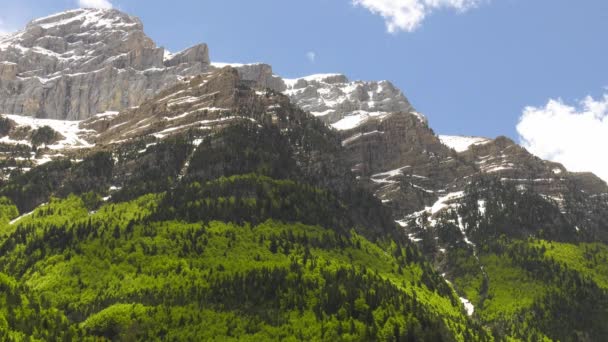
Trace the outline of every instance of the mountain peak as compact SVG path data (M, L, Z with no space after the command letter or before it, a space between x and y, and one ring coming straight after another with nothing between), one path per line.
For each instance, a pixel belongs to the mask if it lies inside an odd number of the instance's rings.
M209 68L208 50L206 44L200 44L171 56L166 56L164 48L157 47L154 41L144 33L142 22L137 18L113 9L78 9L59 13L30 22L22 31L0 38L0 112L56 119L81 120L106 111L118 111L138 105L145 99L154 96L161 88L175 84L183 77L200 74ZM15 93L14 89L24 89L19 93Z
M317 83L335 84L340 83L348 83L349 81L347 77L342 74L331 73L327 74L316 74L303 77L295 79L285 79L286 85L290 88L301 88L306 87L310 83L316 82Z
M43 18L31 21L25 28L0 40L0 60L14 62L20 64L19 60L25 56L41 55L36 59L43 58L53 59L54 65L45 66L41 71L51 73L68 68L73 72L83 64L90 65L92 60L98 60L102 57L111 58L116 54L126 53L132 50L148 48L156 48L155 43L143 33L143 23L137 18L113 9L78 9L59 13ZM28 65L23 65L22 69L31 67Z
M108 28L127 27L142 30L143 25L140 19L115 9L106 9L84 8L57 13L46 17L33 20L27 25L26 30L33 27L41 27L45 29L49 29L60 26L68 26L78 25L82 27L88 28L92 27L97 28Z
M414 109L401 91L388 81L350 81L344 74L317 74L295 79L284 80L287 88L285 92L291 99L295 103L319 118L338 129L350 129L362 124L372 117L382 117L392 113L415 113ZM426 121L422 115L416 114L421 120Z
M468 150L471 146L482 145L487 143L492 140L482 137L466 136L460 136L440 135L439 138L443 144L451 148L457 152L463 152Z

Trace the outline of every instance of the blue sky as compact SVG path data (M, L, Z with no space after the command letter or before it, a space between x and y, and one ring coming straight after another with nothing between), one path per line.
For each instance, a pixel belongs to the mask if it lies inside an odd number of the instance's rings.
M113 6L141 18L149 35L161 46L177 51L199 42L209 43L212 60L220 62L265 62L272 65L276 73L290 78L316 73L341 72L353 79L374 80L388 79L401 88L415 107L429 118L431 126L438 133L494 137L503 134L523 143L528 139L516 129L527 106L534 106L526 113L545 112L551 99L573 110L572 115L583 115L586 109L584 99L589 95L603 105L608 79L606 36L608 32L608 0L438 0L444 8L432 8L430 0L183 0L165 1L111 0ZM21 27L30 19L78 6L78 0L0 0L0 29L7 30ZM398 13L391 18L391 13L410 6L423 5L424 20L415 20ZM389 34L386 25L391 19L413 22L417 28L397 27ZM599 123L608 125L607 113L601 110ZM541 126L524 134L535 134L544 130ZM555 141L565 132L556 132ZM103 3L108 0L83 0ZM535 150L531 142L526 148ZM546 151L534 151L542 156Z

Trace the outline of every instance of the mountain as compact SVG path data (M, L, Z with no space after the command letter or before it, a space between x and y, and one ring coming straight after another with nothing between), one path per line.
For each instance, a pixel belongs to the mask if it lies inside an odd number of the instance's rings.
M158 47L143 31L141 20L115 10L78 9L31 21L23 31L0 38L0 112L54 119L81 120L102 112L125 109L139 104L165 86L177 83L182 77L197 75L210 66L207 45L198 45L173 55Z
M297 79L281 79L268 64L211 63L206 44L170 55L145 35L140 20L118 11L79 9L32 21L24 30L0 39L0 110L8 113L0 121L0 288L0 337L9 340L152 340L431 340L534 340L595 341L608 336L604 322L608 319L608 232L608 185L594 175L568 172L563 166L537 158L506 137L493 138L438 136L400 90L389 82L352 81L342 74L314 75Z

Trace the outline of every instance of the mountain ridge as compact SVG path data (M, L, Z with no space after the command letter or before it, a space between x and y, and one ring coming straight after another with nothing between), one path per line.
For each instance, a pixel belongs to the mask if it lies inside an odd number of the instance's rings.
M351 81L343 74L329 74L313 75L295 79L284 79L274 73L271 66L262 63L248 64L210 63L207 45L198 45L173 55L164 53L143 32L143 25L140 20L116 10L88 10L69 11L34 20L22 31L3 39L0 49L0 59L10 60L14 50L23 44L34 46L27 53L46 45L50 49L58 44L45 43L47 34L70 37L72 31L89 35L89 28L108 29L111 35L118 30L126 42L101 49L103 55L124 51L130 64L119 63L128 70L151 67L178 68L186 73L154 85L157 89L147 94L135 90L137 102L125 102L120 109L132 114L118 115L115 111L93 116L79 125L76 135L82 137L82 141L103 137L113 125L123 125L115 134L125 134L124 129L134 125L121 118L129 117L141 111L143 116L137 123L144 126L146 134L154 134L162 138L168 133L180 131L175 123L189 120L192 125L197 121L187 116L193 113L180 110L198 101L196 96L181 96L172 102L151 110L159 113L158 122L149 127L153 120L139 108L145 98L150 99L171 85L192 83L201 74L212 74L226 67L233 67L239 74L240 82L250 82L249 86L281 92L288 96L292 103L311 113L339 132L343 137L343 145L352 168L385 203L396 203L393 209L405 216L422 209L442 197L434 194L438 191L446 193L464 190L465 183L458 180L479 174L492 174L523 188L531 186L549 198L563 198L567 182L572 182L590 196L604 196L608 191L608 186L594 175L582 173L571 174L560 164L542 162L506 137L489 140L480 138L474 143L462 143L464 138L443 138L435 134L428 124L428 120L414 109L402 92L387 81L371 82ZM387 180L383 175L399 176L405 168L410 168L409 189L405 190L393 180ZM103 79L88 80L90 89L109 84ZM76 117L88 114L78 101L87 101L78 96L74 108L81 108ZM220 112L225 109L220 105L208 105L203 109ZM142 87L140 81L128 81L129 89ZM114 63L124 57L123 53L106 59ZM48 85L47 89L62 89L64 83ZM459 141L454 152L450 151L455 140ZM53 157L51 153L42 156L43 161ZM7 82L0 82L0 90L6 86ZM161 115L170 112L179 112L171 116ZM429 184L429 179L435 179L434 185ZM108 35L102 31L97 36ZM17 66L27 69L27 64ZM4 102L11 102L10 95Z
M351 167L366 186L395 211L397 221L435 203L445 194L464 190L465 183L460 179L473 177L477 174L491 174L522 188L534 188L545 196L560 201L571 186L565 184L572 181L587 196L606 196L608 185L590 173L569 173L561 164L542 162L506 137L499 137L493 140L479 138L475 143L462 143L464 138L441 138L430 128L427 118L417 112L400 90L387 81L371 82L351 81L343 74L322 74L293 79L284 79L274 73L271 66L263 63L246 64L210 63L208 48L203 44L173 55L167 55L143 33L143 25L140 20L115 10L74 10L32 21L24 31L3 39L4 45L20 37L36 34L29 31L54 30L65 35L65 26L69 31L101 27L112 31L126 27L123 40L133 43L123 44L130 54L141 55L126 70L149 67L145 62L149 58L154 67L180 68L187 74L155 84L157 94L174 84L187 84L195 81L200 74L207 75L219 72L227 67L235 69L244 85L257 88L261 91L268 89L283 93L296 105L308 111L339 132L343 137L342 143ZM185 109L198 101L197 96L179 96L171 102L151 109L158 117L149 116L150 106L140 109L144 98L151 99L155 96L136 92L128 97L140 98L139 102L127 102L121 110L131 114L120 115L110 112L95 115L79 124L77 136L100 141L119 125L114 134L123 134L130 129L132 136L151 134L161 138L170 133L176 133L198 122ZM215 99L202 109L221 112L226 110ZM404 185L397 180L406 168L411 175ZM62 155L60 150L42 156L43 160L52 159L53 154ZM136 122L128 118L142 112L141 119ZM136 133L137 128L134 124L143 125L145 133ZM86 88L95 88L106 81L89 80L97 85ZM112 53L113 48L103 48L104 53ZM140 83L128 81L139 89ZM455 152L450 151L457 139ZM60 85L48 89L62 89ZM113 64L116 57L109 57ZM194 70L189 63L195 63ZM5 83L0 82L0 90ZM80 112L77 117L87 113Z
M143 25L139 19L115 10L79 9L32 21L24 30L0 38L0 58L2 65L0 75L0 112L22 114L44 118L81 120L92 115L112 110L121 110L137 105L163 87L176 82L184 75L197 75L209 65L207 45L198 45L165 59L164 49L156 47L155 43L143 33ZM120 89L116 84L121 84L124 90Z
M333 322L335 335L345 334L345 323L353 336L392 340L425 336L438 340L500 340L507 337L593 340L606 332L601 327L607 297L601 263L608 238L608 185L594 175L568 172L562 165L539 159L507 137L493 138L438 136L400 90L387 81L374 82L352 81L342 74L313 75L297 79L281 79L268 64L210 63L208 46L201 44L177 54L167 54L145 35L140 21L117 11L75 10L34 21L25 31L0 39L0 67L0 90L9 92L0 102L15 107L30 90L14 91L16 85L38 92L40 80L30 65L8 62L16 56L38 56L43 45L77 39L81 28L103 27L100 36L116 34L112 27L126 21L129 28L117 45L94 39L90 69L76 77L90 90L98 86L121 90L112 77L98 76L97 66L124 74L129 101L107 102L103 95L96 104L105 110L96 114L81 93L47 114L46 96L34 97L32 116L6 115L0 121L1 182L0 191L0 254L0 285L13 290L20 277L27 274L26 295L43 303L50 297L60 321L82 337L126 338L131 328L140 339L156 330L144 316L161 317L157 310L187 310L180 323L166 321L171 337L198 319L184 305L187 290L199 301L197 309L211 310L215 316L234 314L243 335L281 339L278 325L296 335L294 315L305 315L315 329L305 336L325 337L324 323ZM152 260L158 255L172 260L175 270L153 271L179 278L185 288L157 292L146 287L110 293L93 284L91 270L76 261L95 245L108 254L129 255L117 277L140 280L149 276L141 259ZM57 66L51 62L48 67L58 78L45 83L47 94L64 91L74 80L68 64ZM97 298L72 307L52 285L58 282L71 291L97 291ZM239 303L221 299L224 287L247 304L247 324L235 312ZM87 270L85 278L75 272L59 279L47 256L64 267ZM524 297L503 287L517 278L535 290ZM206 242L210 241L225 249L223 254L254 262L241 269ZM253 298L243 278L263 285L265 300ZM204 285L180 278L185 270L191 276L203 270ZM589 326L575 320L577 309L592 315ZM86 256L100 265L109 262L95 252ZM293 278L312 277L316 281L298 283L288 282ZM38 268L53 276L50 283L35 272ZM394 297L366 291L379 286ZM279 252L285 256L278 265L268 261ZM45 34L54 30L64 38L48 40ZM257 304L269 308L269 315L252 310ZM350 271L329 265L360 264ZM38 118L50 116L82 119L69 121ZM377 278L366 268L373 266L383 270ZM332 281L349 289L346 295L332 285ZM100 269L107 284L117 281ZM214 267L195 263L202 256ZM216 336L236 337L231 329ZM41 57L42 66L58 57ZM553 285L544 289L536 276ZM567 253L576 255L577 264L567 259ZM565 301L574 309L568 310L559 305ZM27 310L13 303L10 310ZM166 243L179 235L179 244ZM374 257L383 260L380 264L369 263ZM142 304L124 304L130 298ZM501 312L503 303L515 303ZM269 290L276 285L287 292ZM257 261L270 268L259 270ZM138 267L126 265L138 259Z

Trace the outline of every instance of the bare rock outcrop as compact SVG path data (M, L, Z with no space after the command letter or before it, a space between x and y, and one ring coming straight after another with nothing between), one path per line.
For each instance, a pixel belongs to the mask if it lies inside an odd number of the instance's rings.
M273 72L272 66L262 63L241 64L239 63L212 63L212 67L219 69L229 66L237 70L239 77L253 87L263 89L268 88L278 92L282 92L286 90L286 84L282 78Z
M118 111L137 106L163 89L178 82L182 77L196 75L206 70L209 65L208 46L201 44L174 55L166 55L165 50L159 47L145 34L140 20L116 10L88 9L78 9L57 14L30 22L25 29L0 39L0 112L45 118L69 120L81 120L106 111Z
M320 74L297 79L285 79L286 87L285 93L294 103L338 129L346 129L351 128L373 117L395 112L414 113L414 109L401 91L388 81L371 82L361 81L350 81L346 76L339 74Z

